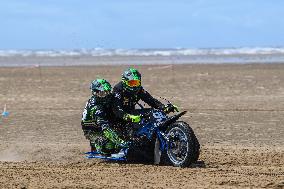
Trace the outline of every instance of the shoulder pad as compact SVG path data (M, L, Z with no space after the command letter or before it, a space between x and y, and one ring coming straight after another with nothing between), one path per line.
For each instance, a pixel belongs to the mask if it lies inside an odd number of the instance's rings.
M96 99L93 97L91 97L88 102L88 106L91 107L96 105Z

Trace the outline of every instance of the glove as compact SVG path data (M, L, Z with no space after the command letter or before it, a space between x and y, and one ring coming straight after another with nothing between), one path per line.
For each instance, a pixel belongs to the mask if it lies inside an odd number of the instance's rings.
M179 110L178 106L171 104L167 104L164 109L165 114L166 113L175 112L179 112Z
M140 122L141 118L141 117L142 116L138 115L125 114L124 118L123 119L127 121L134 122L132 123L136 123Z

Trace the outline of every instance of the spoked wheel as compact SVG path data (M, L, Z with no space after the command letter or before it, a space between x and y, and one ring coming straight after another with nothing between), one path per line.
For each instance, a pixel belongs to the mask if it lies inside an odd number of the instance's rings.
M170 126L167 131L166 134L168 138L167 148L163 153L162 151L161 159L161 163L164 164L176 166L181 167L186 167L193 163L198 159L199 153L199 142L198 145L198 150L197 147L196 141L198 142L192 130L187 123L183 122L177 122L170 125Z
M168 133L168 138L169 138L167 154L169 158L171 161L172 162L177 165L181 164L186 160L188 153L187 153L189 149L188 138L186 134L182 129L178 127L173 127Z

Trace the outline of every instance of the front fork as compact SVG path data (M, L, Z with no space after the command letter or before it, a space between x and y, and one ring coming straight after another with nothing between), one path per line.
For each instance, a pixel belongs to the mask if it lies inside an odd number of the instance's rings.
M164 132L157 130L156 134L159 141L159 148L162 152L166 150L167 150L168 146L169 139Z
M168 147L168 137L162 132L158 130L156 130L156 138L154 152L154 164L158 165L160 164L162 152L166 151Z

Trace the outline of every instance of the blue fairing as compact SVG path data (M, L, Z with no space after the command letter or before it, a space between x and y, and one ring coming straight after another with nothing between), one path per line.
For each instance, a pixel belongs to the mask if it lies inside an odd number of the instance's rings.
M145 136L150 140L152 138L154 129L154 124L152 123L146 123L146 125L142 126L138 131L137 130L136 136ZM141 124L143 125L143 123Z
M159 147L161 151L163 151L167 149L167 143L165 137L161 134L160 130L159 132L156 132L157 136L158 139L160 143L160 147Z
M141 125L146 124L140 128L136 134L136 136L145 136L150 140L152 139L154 134L156 135L159 141L160 147L159 147L161 151L162 151L166 150L167 146L167 143L165 138L162 133L159 129L159 127L154 126L158 123L145 123L143 119Z

